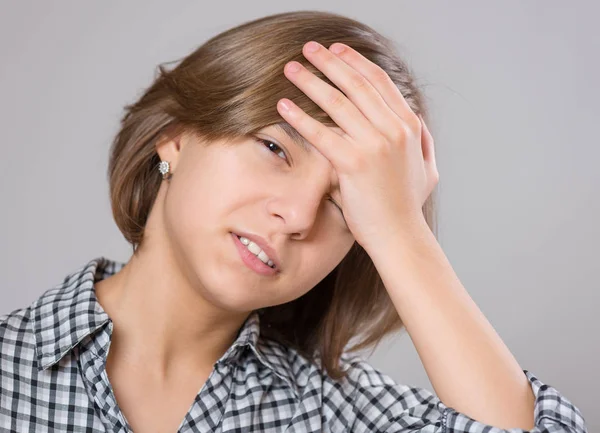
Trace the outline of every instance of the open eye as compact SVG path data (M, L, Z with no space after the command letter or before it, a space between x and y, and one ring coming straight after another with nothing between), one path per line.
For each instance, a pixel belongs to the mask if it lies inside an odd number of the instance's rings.
M277 154L282 159L288 160L286 159L288 159L286 154L284 150L279 146L271 141L266 139L262 139L257 137L257 140L262 143L270 150L275 154ZM280 154L282 155L284 156L280 156Z

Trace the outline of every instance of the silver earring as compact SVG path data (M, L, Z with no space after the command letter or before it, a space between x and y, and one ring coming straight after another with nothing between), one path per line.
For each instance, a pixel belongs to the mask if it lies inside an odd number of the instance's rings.
M170 168L170 165L168 161L161 161L158 167L159 171L161 174L163 179L167 180L171 178L173 174L169 172Z

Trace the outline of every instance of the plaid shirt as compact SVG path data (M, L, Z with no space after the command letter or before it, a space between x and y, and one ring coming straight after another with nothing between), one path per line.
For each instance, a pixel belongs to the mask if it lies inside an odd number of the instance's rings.
M349 374L347 379L335 381L292 349L269 340L259 338L259 315L255 311L246 320L233 344L216 363L208 379L195 397L177 432L283 432L383 432L496 433L509 431L483 424L446 406L429 390L398 384L358 356L343 355L342 361ZM0 316L0 431L21 432L61 431L78 432L132 432L131 427L119 407L104 368L113 328L112 322L97 300L93 284L119 271L125 265L100 256L65 277L64 281L45 292L29 306ZM535 396L535 432L559 432L582 433L587 432L581 412L554 388L543 383L527 370L523 370L529 380ZM523 432L512 428L511 433Z

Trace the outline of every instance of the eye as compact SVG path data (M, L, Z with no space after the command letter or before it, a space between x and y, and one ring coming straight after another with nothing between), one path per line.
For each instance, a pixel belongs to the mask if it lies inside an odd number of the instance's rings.
M338 208L341 213L342 211L342 210L340 206L335 202L331 196L327 199L331 202Z
M333 203L338 210L344 222L346 229L348 229L349 231L348 225L342 210L340 206L335 202L331 196L329 196L327 200Z
M284 155L279 157L282 159L287 160L287 156L285 152L281 147L274 143L266 139L263 139L256 137L258 141L262 143L270 150L275 154L279 155L280 154Z

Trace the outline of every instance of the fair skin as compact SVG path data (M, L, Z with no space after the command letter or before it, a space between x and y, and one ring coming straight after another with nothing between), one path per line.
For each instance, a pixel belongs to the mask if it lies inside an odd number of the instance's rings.
M355 240L369 253L415 346L436 393L445 404L477 420L500 428L533 428L534 396L528 381L517 361L463 287L424 219L421 208L438 181L433 140L422 119L414 114L386 73L348 46L339 54L322 47L311 53L305 44L303 55L344 92L346 96L303 68L294 73L287 64L284 75L330 115L340 129L325 127L285 98L276 107L283 118L314 146L311 174L299 167L300 151L293 152L294 166L283 175L277 168L277 180L285 179L284 184L255 182L255 176L270 176L259 170L235 171L245 167L242 162L225 176L211 167L223 161L215 154L197 151L185 141L171 142L159 151L162 160L176 161L175 176L168 187L162 185L148 230L150 241L143 260L136 262L107 292L107 303L119 323L123 341L115 358L125 370L144 364L159 391L182 366L192 372L204 359L204 376L211 361L226 350L249 310L292 300L309 290L339 262ZM281 272L268 282L237 266L223 238L241 224L269 238L278 251L283 264ZM325 198L339 182L335 200L343 208L343 220ZM205 344L212 344L211 356L202 355ZM225 183L202 181L205 174ZM292 153L293 145L276 137ZM219 186L219 194L209 194L213 185ZM190 240L204 239L200 246ZM243 181L232 182L238 174ZM254 155L249 150L244 161Z
M413 112L396 86L382 69L348 46L336 43L327 48L308 42L303 49L304 56L330 79L343 93L321 80L301 65L295 73L288 63L285 69L286 76L328 114L344 130L344 135L334 134L287 99L280 100L278 106L280 114L330 160L337 173L341 188L341 202L346 220L354 236L372 259L418 353L436 393L445 404L479 421L496 427L531 429L534 425L534 395L528 380L514 357L463 287L423 216L422 207L439 179L435 161L433 139L422 119ZM310 52L310 44L317 48Z
M326 276L344 257L354 242L341 212L327 197L339 197L335 173L330 163L319 153L293 149L284 133L275 126L268 126L257 133L255 137L286 144L294 163L292 169L281 150L252 138L244 138L231 145L216 143L206 146L191 134L158 142L157 151L162 160L170 161L173 176L169 181L163 180L147 223L142 246L119 273L96 284L97 299L114 322L114 329L107 361L107 372L120 407L135 431L145 431L161 425L160 431L175 431L210 373L214 364L233 342L239 329L251 311L262 307L281 304L300 297ZM255 233L265 238L278 253L281 271L275 276L265 277L248 268L241 260L232 240L230 231Z

